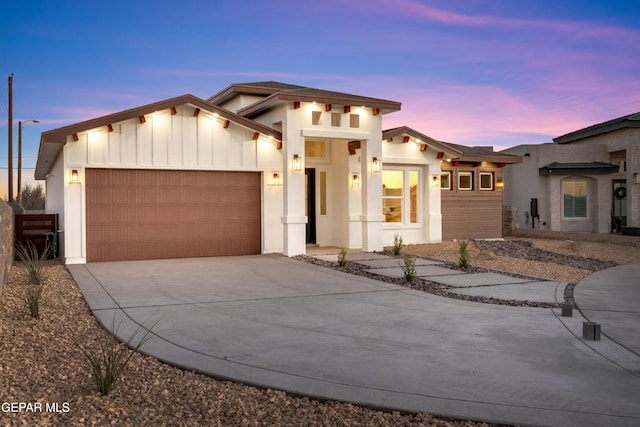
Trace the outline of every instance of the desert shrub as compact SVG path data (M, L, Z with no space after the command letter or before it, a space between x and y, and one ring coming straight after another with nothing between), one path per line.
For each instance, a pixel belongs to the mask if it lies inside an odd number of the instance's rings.
M159 322L157 322L150 328L145 328L144 324L137 328L125 344L118 341L114 335L100 331L102 333L96 335L97 348L82 343L79 338L72 338L73 344L79 349L90 368L95 382L98 389L102 395L106 395L110 393L119 377L123 373L134 354L138 351L141 346L151 338L152 329ZM116 328L115 326L115 314L114 316L112 329L116 334L123 320L121 319Z
M469 255L468 248L470 241L467 239L461 239L459 242L459 266L462 268L467 268L469 265Z
M414 255L408 255L404 257L404 264L403 269L404 277L407 282L412 282L416 277L415 263L416 259Z
M47 245L40 256L36 247L30 240L25 247L20 241L16 243L15 250L16 256L21 263L21 265L28 279L24 285L24 297L29 309L31 316L35 318L39 318L40 301L42 296L45 279L45 269L50 247Z
M347 249L344 245L340 247L340 250L338 254L338 263L339 267L345 267L346 265L346 261Z
M402 249L403 241L402 237L398 234L394 235L393 254L396 256L400 255Z

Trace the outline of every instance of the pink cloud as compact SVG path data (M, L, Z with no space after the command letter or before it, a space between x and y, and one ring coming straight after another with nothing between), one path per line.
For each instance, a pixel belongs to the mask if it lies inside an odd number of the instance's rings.
M640 38L640 32L624 28L598 25L593 23L586 23L574 21L562 21L514 18L486 15L467 15L429 6L414 0L380 0L378 5L384 7L385 14L390 11L399 11L405 15L418 16L433 21L460 26L483 27L528 28L543 30L559 31L578 37L604 38L627 44L634 45ZM367 3L368 7L372 3Z

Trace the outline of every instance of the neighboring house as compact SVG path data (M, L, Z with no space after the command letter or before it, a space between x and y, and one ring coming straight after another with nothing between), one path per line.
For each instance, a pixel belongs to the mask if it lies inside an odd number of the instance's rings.
M461 152L460 157L442 163L441 188L442 194L443 240L467 238L491 238L502 237L503 227L503 217L504 169L508 165L521 163L523 159L519 156L493 152L493 147L470 147L449 143L447 144Z
M505 177L509 184L505 190L505 206L518 209L518 227L565 231L607 233L624 228L625 233L632 227L640 227L640 112L595 125L555 138L553 143L537 145L522 145L508 149L502 152L523 156L523 164L507 166Z
M234 84L206 100L185 95L42 133L35 177L47 181L47 213L57 213L63 230L61 251L67 263L108 260L278 253L293 256L305 253L307 243L378 251L393 241L393 235L400 234L406 243L441 242L443 235L440 188L441 166L466 156L458 146L440 142L405 127L382 132L382 115L400 110L401 103L274 82ZM495 229L494 237L501 237L501 230Z

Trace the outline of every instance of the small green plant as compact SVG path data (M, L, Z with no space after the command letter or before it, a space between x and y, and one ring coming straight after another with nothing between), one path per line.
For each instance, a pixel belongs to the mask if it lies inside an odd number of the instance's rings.
M404 256L404 262L403 271L405 280L410 283L416 278L416 274L415 265L416 260L415 256L411 255Z
M19 242L16 244L15 249L16 256L21 263L27 277L27 281L24 287L24 297L30 311L32 317L37 318L39 317L40 302L43 290L45 279L45 268L50 249L49 245L46 246L41 255L39 255L36 247L33 242L29 241L26 246Z
M393 253L396 256L400 255L400 253L402 249L403 241L402 237L398 234L394 236Z
M464 269L466 269L469 265L469 257L468 248L470 241L467 239L461 239L459 242L459 266Z
M84 345L76 338L72 339L75 346L79 349L90 368L97 387L102 395L106 395L110 393L119 377L123 373L134 354L139 350L141 346L151 338L152 329L156 326L159 320L149 328L145 328L144 324L137 328L125 344L118 341L114 335L103 331L94 338L97 343L97 349ZM116 328L115 326L115 314L112 325L112 329L116 334L123 320L121 319ZM134 346L133 343L137 338L137 342Z
M338 254L338 263L339 267L345 267L346 265L346 261L347 249L344 245L340 247L340 250Z

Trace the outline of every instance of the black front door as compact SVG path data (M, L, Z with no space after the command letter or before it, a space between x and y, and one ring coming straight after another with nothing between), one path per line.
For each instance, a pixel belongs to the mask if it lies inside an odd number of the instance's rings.
M613 180L613 189L612 187L613 194L612 207L613 205L612 214L612 229L616 229L618 233L621 231L621 227L627 225L627 211L626 180Z
M305 215L307 216L306 233L306 243L316 244L316 214L315 181L315 169L311 168L307 168L305 171Z

